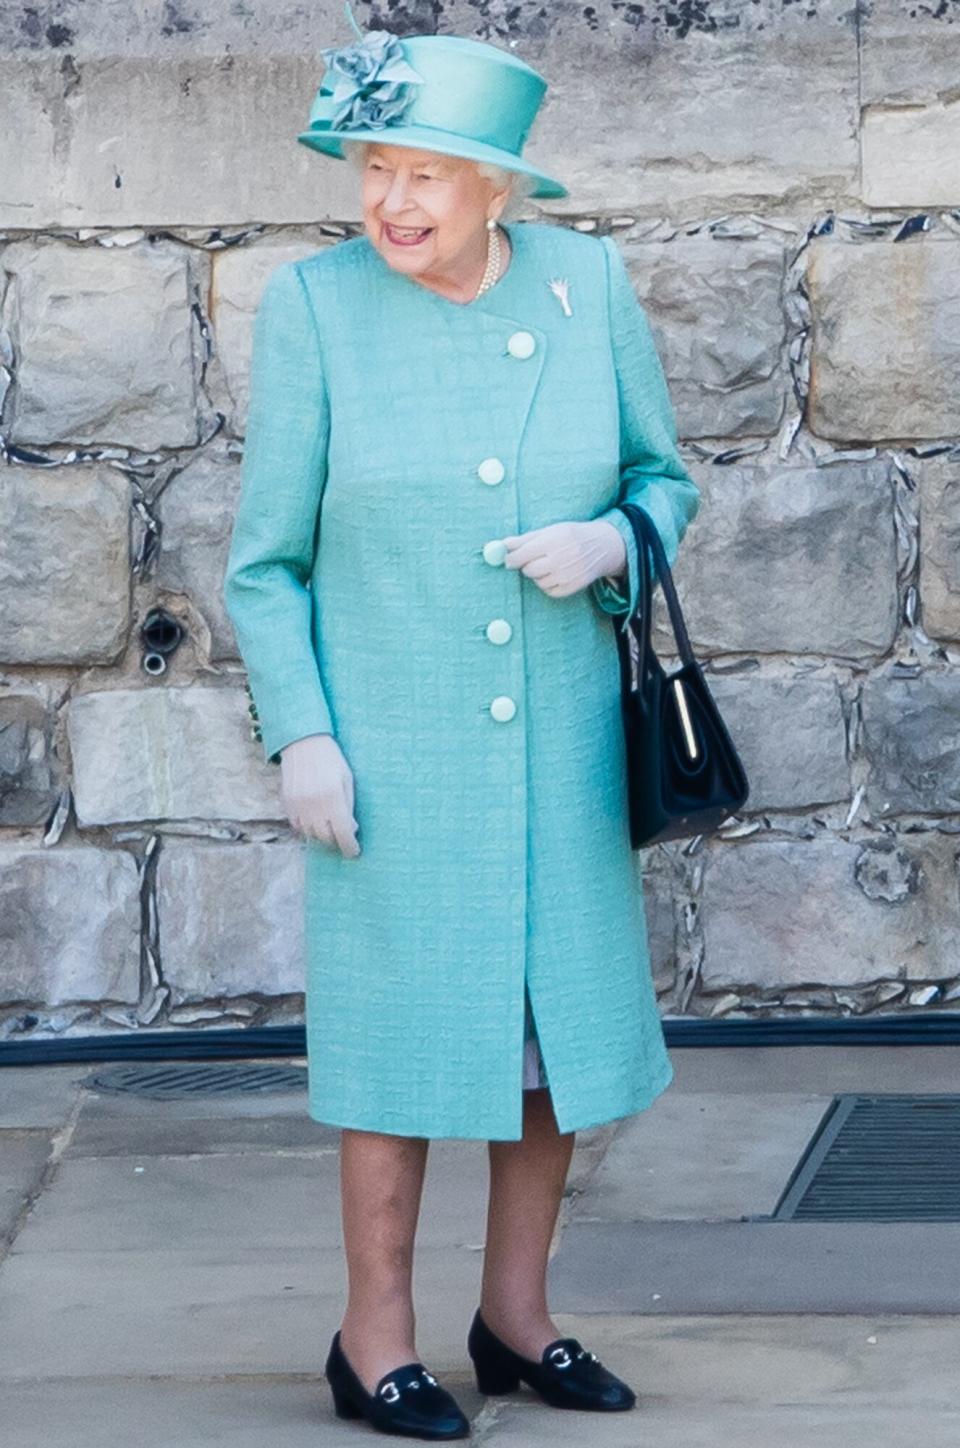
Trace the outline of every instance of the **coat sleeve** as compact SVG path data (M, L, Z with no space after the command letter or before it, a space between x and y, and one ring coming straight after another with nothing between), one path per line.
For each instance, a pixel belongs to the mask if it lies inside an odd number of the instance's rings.
M263 751L269 763L278 763L283 746L307 735L335 731L312 640L312 596L309 588L322 494L326 478L329 410L317 324L297 262L285 262L272 271L263 289L254 322L248 411L239 497L223 584L223 597L246 671Z
M606 235L601 240L606 252L609 318L619 397L621 482L618 498L641 506L651 515L662 539L668 562L673 568L684 532L700 506L700 492L687 473L678 452L676 423L665 377L646 315L636 295L616 241ZM625 515L614 506L597 517L616 526L625 540L627 560L626 591L605 576L590 585L594 598L605 613L622 614L636 610L639 591L638 561L635 535Z

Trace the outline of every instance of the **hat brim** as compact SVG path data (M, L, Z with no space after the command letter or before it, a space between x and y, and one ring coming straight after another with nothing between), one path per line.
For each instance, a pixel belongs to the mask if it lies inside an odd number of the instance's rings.
M298 134L296 140L309 148L338 159L346 159L340 141L373 141L379 144L404 146L429 150L466 159L488 162L535 178L537 185L529 194L533 197L556 198L568 196L569 192L561 183L512 153L491 145L430 127L410 125L400 126L396 125L382 128L351 128L347 130L322 130L309 129Z

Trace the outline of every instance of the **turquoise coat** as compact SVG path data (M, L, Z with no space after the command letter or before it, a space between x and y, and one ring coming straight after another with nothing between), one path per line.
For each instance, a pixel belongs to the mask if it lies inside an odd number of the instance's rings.
M266 760L303 735L332 731L353 770L360 856L344 859L335 847L304 839L309 1115L328 1124L422 1137L517 1139L521 1134L525 980L560 1131L584 1128L645 1109L673 1078L652 982L638 858L629 845L615 616L638 599L634 535L614 503L625 495L650 510L672 562L700 498L677 453L674 414L650 329L614 241L546 222L508 224L513 257L502 279L469 305L450 301L390 267L364 234L273 270L256 314L242 486L223 590L261 725ZM504 568L488 542L562 520L611 520L627 540L626 593L603 579L574 595L550 598L519 570ZM568 280L570 316L547 283L558 276Z

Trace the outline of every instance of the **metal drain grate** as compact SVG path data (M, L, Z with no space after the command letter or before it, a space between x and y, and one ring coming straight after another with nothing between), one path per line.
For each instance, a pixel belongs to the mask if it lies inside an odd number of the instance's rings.
M795 1169L771 1217L776 1220L925 1221L960 1221L960 1095L940 1094L847 1094L838 1096Z
M199 1064L189 1063L139 1063L117 1066L100 1071L85 1079L84 1084L90 1090L129 1093L161 1099L170 1099L196 1095L268 1094L306 1089L307 1072L305 1067L250 1063Z

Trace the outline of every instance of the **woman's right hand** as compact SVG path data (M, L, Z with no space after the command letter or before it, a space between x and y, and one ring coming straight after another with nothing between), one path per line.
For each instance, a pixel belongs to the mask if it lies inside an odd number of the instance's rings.
M282 798L292 829L304 837L337 846L345 857L356 857L361 853L356 838L358 823L354 816L354 783L352 771L334 736L328 732L306 736L287 745L281 751Z

